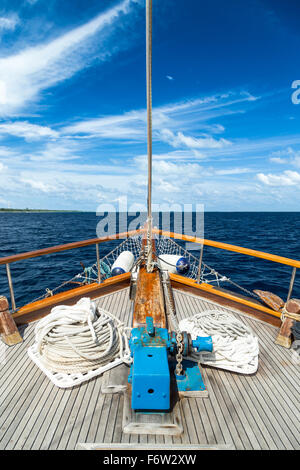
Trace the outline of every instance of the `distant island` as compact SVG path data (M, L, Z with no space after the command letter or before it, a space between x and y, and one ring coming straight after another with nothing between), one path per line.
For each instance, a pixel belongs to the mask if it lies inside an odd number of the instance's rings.
M18 209L4 208L0 208L0 212L21 212L25 213L30 212L39 212L37 213L46 212L51 212L55 213L60 212L66 213L64 212L81 212L83 211L75 210L56 210L38 209L27 209L29 208L23 209Z

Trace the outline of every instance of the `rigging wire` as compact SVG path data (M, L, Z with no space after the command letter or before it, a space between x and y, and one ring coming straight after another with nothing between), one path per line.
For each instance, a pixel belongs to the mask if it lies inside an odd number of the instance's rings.
M147 98L147 144L148 166L148 187L147 210L147 238L146 261L147 272L153 272L152 251L152 0L146 0L146 76Z

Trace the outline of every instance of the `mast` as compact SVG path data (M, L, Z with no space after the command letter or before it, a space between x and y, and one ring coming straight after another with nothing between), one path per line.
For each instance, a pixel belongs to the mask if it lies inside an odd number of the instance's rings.
M146 0L146 73L147 95L147 144L148 166L148 187L147 210L147 272L152 272L153 268L152 259L152 0Z

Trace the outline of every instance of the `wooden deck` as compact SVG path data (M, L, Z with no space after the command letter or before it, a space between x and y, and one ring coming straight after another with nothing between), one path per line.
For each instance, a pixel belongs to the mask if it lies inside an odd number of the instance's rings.
M122 433L122 411L124 398L122 394L108 395L100 394L102 378L94 379L80 386L65 390L56 388L28 357L26 348L34 342L34 324L20 328L24 343L10 348L0 344L0 449L75 449L78 443L119 443L145 447L163 446L167 449L173 446L216 445L232 445L237 449L300 449L299 432L300 413L299 406L299 366L293 363L291 352L273 344L278 329L241 314L240 318L252 328L259 338L260 348L259 371L253 376L244 376L207 367L203 369L204 379L209 392L209 398L185 398L182 403L184 432L181 437L144 435L130 435ZM174 290L178 319L212 307L225 311L229 310L195 296ZM97 300L101 306L117 315L130 325L131 305L127 288Z

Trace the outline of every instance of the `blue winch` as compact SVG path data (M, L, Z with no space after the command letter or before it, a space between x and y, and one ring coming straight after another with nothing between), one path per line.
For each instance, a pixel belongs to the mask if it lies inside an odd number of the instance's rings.
M205 389L199 368L197 363L187 361L188 366L183 368L182 372L179 376L173 371L171 361L169 364L168 355L176 356L178 352L178 340L176 332L170 332L165 328L154 327L153 318L149 316L146 319L146 325L132 329L131 335L129 343L133 359L128 380L132 385L132 397L131 404L133 410L170 410L170 402L171 374L174 374L177 382L177 387L179 391L191 390L201 390ZM186 357L191 354L195 348L198 352L207 351L211 352L213 348L211 337L198 337L194 341L188 332L181 332L180 353Z

